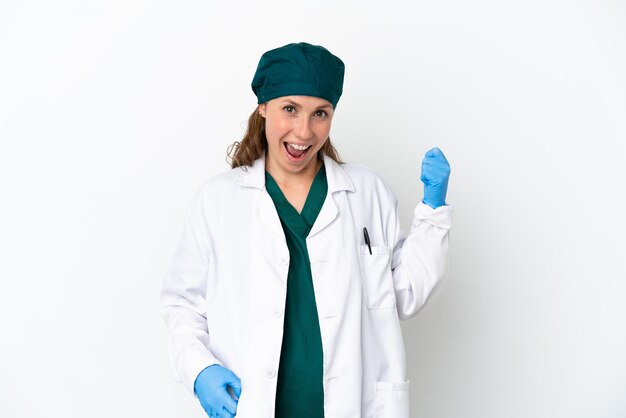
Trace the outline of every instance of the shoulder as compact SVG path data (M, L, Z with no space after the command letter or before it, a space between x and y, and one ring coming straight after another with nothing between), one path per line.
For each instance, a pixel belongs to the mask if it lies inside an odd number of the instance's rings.
M239 188L238 183L245 173L245 167L238 167L215 174L211 175L204 180L197 189L193 199L195 204L205 205L211 203L215 204L219 202L225 202L228 198L233 196L234 192Z
M242 167L233 168L207 177L201 185L199 189L208 191L217 188L223 189L224 188L230 188L235 186L240 178L246 171L246 167L240 166Z
M389 183L379 174L370 168L363 165L351 163L346 163L341 165L344 170L355 186L355 191L357 194L364 193L375 193L381 197L384 197L395 201L396 197L395 193Z

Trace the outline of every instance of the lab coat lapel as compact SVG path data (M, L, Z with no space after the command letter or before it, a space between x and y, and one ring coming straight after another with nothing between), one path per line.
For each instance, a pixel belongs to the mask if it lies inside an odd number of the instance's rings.
M327 196L315 222L307 237L311 237L318 233L328 226L338 215L338 209L335 200L334 193L342 191L350 191L354 192L354 186L343 168L330 157L323 153L323 158L326 170L328 189Z
M277 212L271 197L267 192L265 188L265 157L264 155L255 161L251 167L241 167L242 172L237 182L240 186L256 188L260 191L256 207L256 216L259 222L279 236L285 241L284 232Z
M260 222L282 238L286 243L284 232L275 206L269 194L264 189L259 199L257 210L257 216Z
M256 214L260 222L285 240L284 233L279 217L271 197L267 192L265 188L265 154L254 162L253 166L244 168L237 183L245 187L253 187L263 191L259 197ZM326 198L318 216L308 236L311 237L318 233L328 226L338 216L338 209L334 199L334 193L344 191L355 191L354 186L344 169L336 162L326 154L322 153L326 171L328 190Z

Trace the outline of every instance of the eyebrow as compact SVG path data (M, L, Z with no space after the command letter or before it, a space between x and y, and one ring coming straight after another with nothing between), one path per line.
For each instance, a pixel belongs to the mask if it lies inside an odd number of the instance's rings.
M301 108L302 106L294 101L289 99L286 99L281 102L284 104L288 104L292 105L297 108ZM325 104L317 107L316 109L328 108L332 108L333 107L329 104Z

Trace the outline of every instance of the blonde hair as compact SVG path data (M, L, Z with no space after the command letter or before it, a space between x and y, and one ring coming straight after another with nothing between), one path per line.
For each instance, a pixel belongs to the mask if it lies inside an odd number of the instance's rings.
M248 125L246 133L241 141L236 141L227 148L227 163L233 168L241 166L252 166L255 160L264 155L268 148L267 139L265 133L265 118L262 117L255 108L248 120ZM318 158L321 158L321 152L323 152L339 164L344 164L337 151L331 143L329 136L318 154Z

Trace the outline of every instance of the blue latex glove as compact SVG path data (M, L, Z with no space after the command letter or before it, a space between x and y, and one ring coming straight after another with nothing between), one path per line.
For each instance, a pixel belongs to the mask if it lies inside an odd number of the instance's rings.
M448 183L450 172L450 167L446 158L440 149L435 147L426 152L425 156L422 162L422 167L421 180L424 184L424 197L422 202L434 208L444 205L447 192Z
M204 369L197 377L194 383L194 391L206 413L209 417L230 418L236 416L237 402L241 393L241 383L239 378L231 371L219 365L215 364ZM238 399L234 400L227 389L229 385Z

